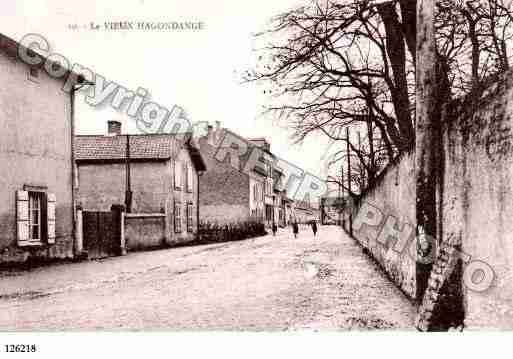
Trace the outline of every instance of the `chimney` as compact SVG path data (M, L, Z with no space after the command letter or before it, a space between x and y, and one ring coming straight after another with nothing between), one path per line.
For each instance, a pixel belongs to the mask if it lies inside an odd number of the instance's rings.
M116 136L121 134L121 126L122 126L121 122L113 120L109 120L108 123L108 136Z

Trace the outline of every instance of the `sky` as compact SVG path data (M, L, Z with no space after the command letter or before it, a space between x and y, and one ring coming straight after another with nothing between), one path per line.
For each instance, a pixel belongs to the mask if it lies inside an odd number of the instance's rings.
M255 44L253 34L264 29L270 17L297 5L299 0L246 1L234 0L203 1L197 0L113 0L109 1L31 0L16 0L3 4L0 16L1 32L19 41L26 33L42 34L50 44L50 51L62 54L71 62L86 66L108 79L134 91L139 87L148 89L152 100L170 109L176 104L185 109L191 121L220 121L222 125L246 137L266 137L271 143L271 150L277 155L318 176L325 177L322 163L329 142L319 136L307 139L303 145L293 145L290 139L291 131L259 115L269 100L255 84L241 84L240 73L254 64L258 55L253 51ZM135 122L124 114L105 107L100 110L93 108L77 97L76 112L78 134L105 134L107 121L113 119L122 121L125 133L137 133ZM198 31L107 31L102 24L113 21L148 21L152 22L185 21L202 21L205 29ZM100 25L100 30L91 30L91 22Z

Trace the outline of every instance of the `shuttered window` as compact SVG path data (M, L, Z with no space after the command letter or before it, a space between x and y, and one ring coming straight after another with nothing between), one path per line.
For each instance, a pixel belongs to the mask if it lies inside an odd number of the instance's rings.
M187 168L187 191L191 193L193 192L193 169L191 165L188 165Z
M55 211L56 205L56 196L52 193L47 193L46 196L46 219L47 227L46 231L47 241L50 245L55 243L56 233L55 227L56 221L56 215Z
M175 202L174 207L174 221L175 233L180 233L182 232L181 227L181 206L180 202Z
M192 203L188 203L187 206L187 232L193 232L193 205Z
M37 191L16 191L16 209L17 231L17 242L19 246L23 246L46 243L51 244L55 243L55 222L56 218L55 213L56 199L54 194Z
M176 190L180 190L181 188L181 166L180 162L176 161L174 161L174 187Z
M183 180L184 191L187 191L188 177L187 168L187 164L184 163L182 166L182 170Z
M29 195L27 191L16 191L16 203L17 207L16 211L17 227L17 241L19 246L29 245L30 233L30 228L29 205Z

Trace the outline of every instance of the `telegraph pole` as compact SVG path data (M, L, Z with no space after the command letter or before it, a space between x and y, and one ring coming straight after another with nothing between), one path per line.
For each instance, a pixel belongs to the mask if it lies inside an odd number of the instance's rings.
M365 164L363 161L360 166L360 189L359 187L360 193L362 193L365 187ZM364 158L363 154L362 156L361 136L360 131L357 132L358 136L358 147L359 155Z
M367 183L370 188L373 185L375 173L375 160L374 147L372 117L372 109L370 108L368 109L367 124L367 132L369 143L370 158L369 163L370 163L369 168L370 166L369 177Z
M341 180L340 185L342 194L342 198L344 201L344 207L342 210L342 202L341 204L340 213L342 217L342 219L341 223L344 229L345 227L345 201L344 199L345 195L345 191L343 185L344 181L344 177L343 164L341 166Z
M348 199L352 199L351 177L351 169L350 150L349 129L350 128L346 127L346 131L347 159L347 166L348 174L347 172L348 188ZM352 208L349 208L349 232L352 237Z
M338 218L338 224L341 225L342 225L341 214L342 214L341 209L341 201L342 199L341 194L342 180L342 176L343 172L342 171L342 166L341 168L341 178L338 185L338 198L337 202Z
M126 172L126 177L125 200L126 213L131 213L132 195L131 187L130 164L130 137L127 133L126 138L126 154L125 158Z

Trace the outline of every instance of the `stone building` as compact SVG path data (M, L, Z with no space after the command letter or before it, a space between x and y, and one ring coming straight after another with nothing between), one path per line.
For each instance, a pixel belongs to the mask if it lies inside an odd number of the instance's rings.
M292 212L293 212L292 216L297 223L306 224L313 220L320 222L321 213L318 204L308 201L294 201Z
M343 212L345 205L348 201L346 197L322 197L320 200L320 220L322 224L341 224L343 219Z
M281 227L285 227L288 223L288 219L290 216L287 211L287 204L288 200L285 187L284 180L284 175L282 171L274 167L273 185L274 213L274 220L277 225Z
M264 183L264 219L266 227L271 227L273 223L278 223L278 215L279 217L278 208L280 207L279 200L275 191L275 179L281 175L277 172L274 166L275 156L270 150L270 144L267 139L263 138L249 138L248 141L262 150L269 156L271 160L266 167L266 175Z
M205 170L205 164L199 152L190 141L190 135L183 141L170 134L121 135L121 123L115 121L109 121L108 135L76 136L76 156L78 200L84 210L107 211L113 205L126 204L126 190L132 191L130 208L126 212L144 214L161 213L165 214L165 243L170 244L193 240L197 232L198 216L198 178Z
M69 258L73 256L74 233L73 163L73 121L72 110L73 93L63 91L63 84L66 79L76 75L63 70L60 78L51 77L41 65L45 64L54 68L59 65L31 52L31 56L41 64L37 66L30 66L21 60L18 50L28 51L13 40L0 33L0 75L2 82L0 89L0 164L0 258L0 262L20 262L36 258Z
M227 134L238 136L227 129L221 128L219 122L216 128L208 125L208 133L199 139L199 148L209 170L200 178L200 220L206 222L213 222L223 224L251 220L262 222L265 218L265 208L264 203L266 196L266 186L268 173L266 169L256 165L251 171L246 172L232 165L228 157L222 161L218 161L215 156L223 138Z

